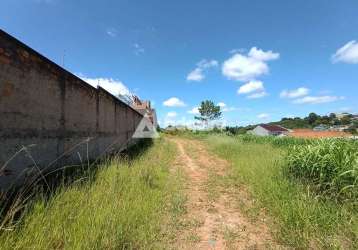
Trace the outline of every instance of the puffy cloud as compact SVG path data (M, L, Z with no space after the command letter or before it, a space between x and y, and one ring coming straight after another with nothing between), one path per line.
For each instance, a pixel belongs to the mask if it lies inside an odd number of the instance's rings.
M270 115L266 113L262 113L257 116L259 119L267 119L271 116Z
M266 74L270 71L268 67L264 62L255 60L255 59L239 54L235 54L235 55L226 61L225 61L223 65L222 70L223 75L230 79L242 81L245 81L253 79L261 75Z
M169 107L183 107L187 105L181 100L176 97L172 97L167 100L163 102L163 105Z
M293 103L298 104L317 104L333 102L344 99L344 97L342 96L305 96L305 97L294 100Z
M261 81L251 81L241 86L238 91L238 94L248 94L254 92L260 92L264 90L263 82Z
M243 53L245 52L245 49L241 48L239 49L233 49L229 51L230 54Z
M132 94L128 88L120 81L112 78L92 78L84 77L80 75L79 77L86 82L94 87L100 86L112 94L116 96L122 95L125 96L131 96Z
M280 97L283 98L297 98L305 96L309 94L309 89L304 87L299 87L299 88L291 90L284 90L280 93Z
M266 62L271 60L275 60L279 58L279 53L275 53L271 51L266 52L253 46L247 55L239 53L235 54L223 63L222 70L222 74L229 79L241 81L247 81L252 80L262 75L269 73L269 68Z
M259 81L253 80L241 86L237 91L239 95L242 94L248 94L246 98L253 99L261 98L267 95L262 81Z
M227 106L224 102L220 102L216 104L218 105L216 106L219 106L221 111L224 112L229 112L238 110L242 110L240 108L232 107Z
M195 107L191 109L192 110L186 111L190 114L194 114L197 115L195 114L200 114L199 109L199 107Z
M357 64L358 62L358 42L354 40L353 40L349 42L342 47L338 49L331 59L333 63L341 62L346 63L353 64Z
M176 117L177 115L177 113L173 111L167 113L167 117L172 118Z
M202 60L198 63L196 68L188 74L187 79L187 81L198 81L198 82L202 81L205 77L204 73L205 71L206 70L213 67L217 67L218 66L218 62L215 60L209 60L203 59L205 60Z
M187 77L187 81L198 81L198 82L202 81L205 77L202 70L203 69L197 68L195 69L189 73Z
M205 69L218 66L218 62L215 60L208 60L204 59L200 61L197 65L199 67L203 69Z
M256 59L257 60L262 61L266 61L275 60L279 58L279 53L275 53L271 51L272 50L266 52L260 49L258 49L255 47L254 47L249 51L248 56Z

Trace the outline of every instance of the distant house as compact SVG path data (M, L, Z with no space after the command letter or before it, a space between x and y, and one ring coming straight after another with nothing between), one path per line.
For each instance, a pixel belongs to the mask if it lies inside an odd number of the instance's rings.
M283 136L288 134L289 132L289 130L281 126L275 125L262 124L257 126L252 130L248 131L249 135L250 134L261 136Z
M333 125L335 126L331 126L329 130L334 131L338 131L342 132L348 129L349 129L350 125Z
M189 129L185 126L181 125L178 125L174 126L170 125L166 127L165 130L168 131L175 131L179 130L181 131Z
M351 115L349 113L345 112L343 113L337 113L335 114L338 119L341 119L345 117Z
M325 131L329 130L329 126L327 125L321 124L313 128L314 131Z
M137 110L137 111L143 115L147 115L149 119L152 123L155 128L157 127L157 120L155 108L154 110L151 106L151 105L150 101L143 101L138 98L140 97L135 96L131 97L133 98L132 107Z

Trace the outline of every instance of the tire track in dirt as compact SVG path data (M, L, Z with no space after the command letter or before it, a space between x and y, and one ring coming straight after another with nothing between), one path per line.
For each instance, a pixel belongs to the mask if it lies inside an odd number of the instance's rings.
M258 221L253 221L249 218L236 206L238 197L234 197L233 192L227 192L223 186L214 186L215 190L208 190L208 182L212 173L220 176L224 176L228 170L229 163L224 160L210 154L201 142L194 140L173 137L169 139L176 144L178 151L176 162L177 167L182 168L187 177L186 191L187 199L187 213L183 221L184 227L178 235L174 248L181 249L273 249L282 248L275 243L268 227L262 220ZM244 204L250 205L250 198L243 190L234 193L240 195ZM214 199L211 197L213 192L216 194Z

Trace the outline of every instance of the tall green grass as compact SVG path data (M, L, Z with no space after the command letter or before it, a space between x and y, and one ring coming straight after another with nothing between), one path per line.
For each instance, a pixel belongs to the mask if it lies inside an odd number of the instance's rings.
M284 147L296 145L304 145L308 144L312 142L312 139L298 138L291 137L285 136L287 137L269 136L259 136L247 134L243 135L236 136L236 139L237 138L243 142L248 143L246 142L259 143L268 143L273 145L274 146L280 146Z
M317 140L309 145L294 146L289 149L286 157L288 170L290 174L313 185L318 192L333 199L341 201L347 201L357 202L358 196L358 143L349 140L341 139L327 139L323 140Z
M279 241L288 246L301 249L313 248L330 249L340 248L349 249L358 249L358 212L354 201L339 203L330 199L319 199L312 189L304 183L299 182L287 175L285 157L287 152L285 147L275 147L269 141L257 143L252 141L243 141L242 137L210 136L206 140L213 153L217 154L231 162L232 166L229 185L233 185L234 188L240 188L240 185L245 185L258 203L258 207L264 207L274 222L277 231L276 235Z
M178 187L175 174L169 172L169 167L175 154L175 147L164 140L158 139L153 146L133 160L114 158L101 166L92 181L82 180L61 188L49 199L40 197L27 207L25 214L19 225L12 230L3 230L0 235L0 249L153 249L164 248L162 224L170 212L168 205L173 197L177 197Z

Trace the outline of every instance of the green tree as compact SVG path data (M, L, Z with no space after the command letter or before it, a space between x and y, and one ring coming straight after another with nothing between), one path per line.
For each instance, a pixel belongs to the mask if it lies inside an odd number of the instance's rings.
M348 115L343 117L340 119L341 124L343 125L347 125L351 123L351 119Z
M199 120L203 122L207 125L209 121L216 120L220 118L222 114L222 113L220 110L220 106L216 106L213 101L207 100L203 101L202 101L200 106L199 109L200 116L195 116L195 119Z
M309 114L307 118L309 124L312 125L314 124L319 117L318 115L312 112L312 113Z
M330 120L335 120L337 118L335 113L330 113L329 116Z

